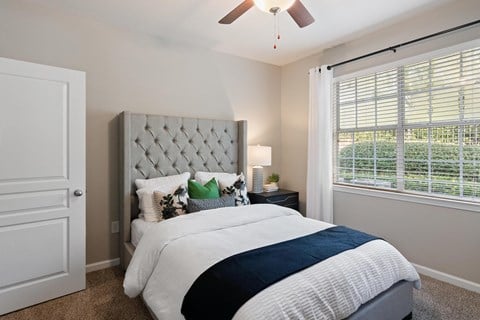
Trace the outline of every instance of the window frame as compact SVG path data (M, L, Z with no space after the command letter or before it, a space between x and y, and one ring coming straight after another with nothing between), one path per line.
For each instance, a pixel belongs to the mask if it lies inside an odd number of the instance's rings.
M480 200L464 199L453 196L411 192L402 188L392 189L385 189L339 182L335 182L335 170L333 170L332 183L333 181L333 190L339 192L356 194L404 201L458 209L477 212L480 212ZM339 76L335 76L332 80L332 84L339 82L369 75L412 64L418 63L462 51L480 47L480 39L477 39L456 45L409 57L385 64L375 66ZM332 140L334 142L332 147L333 155L333 164L336 165L337 156L336 151L337 123L333 123ZM336 87L332 85L332 112L338 112L335 107L334 95L334 91ZM388 126L396 130L399 124ZM365 131L368 128L362 128L361 131ZM338 119L338 115L331 118ZM399 142L397 136L397 147ZM353 128L352 131L358 131Z

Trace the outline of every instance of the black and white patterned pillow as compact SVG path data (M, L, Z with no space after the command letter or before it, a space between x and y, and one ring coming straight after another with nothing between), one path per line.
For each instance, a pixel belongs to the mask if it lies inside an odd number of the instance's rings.
M222 189L222 194L230 195L234 195L235 199L235 204L236 206L240 206L249 205L250 203L247 192L246 180L244 174L243 176L243 173L239 175L234 183L230 185L224 185L220 182L221 191Z
M165 193L158 191L154 191L154 197L162 216L160 220L165 220L171 218L187 213L187 209L188 191L186 185L181 185L172 193Z

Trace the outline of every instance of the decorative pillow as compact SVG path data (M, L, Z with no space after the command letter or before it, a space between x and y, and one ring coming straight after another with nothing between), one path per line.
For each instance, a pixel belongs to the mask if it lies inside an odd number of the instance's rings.
M139 208L141 213L144 214L144 219L147 221L159 221L161 218L161 213L154 197L154 191L159 191L166 194L173 193L180 185L186 186L190 175L189 171L178 175L161 177L149 179L138 179L134 181L138 189L136 192L139 199Z
M235 181L230 184L226 184L220 181L220 187L222 191L222 194L234 195L235 199L235 205L238 206L249 205L250 201L248 197L245 177L242 172L241 174L237 176Z
M187 212L191 213L193 212L197 212L202 210L206 210L224 207L231 207L235 206L235 199L234 195L223 195L222 197L213 199L194 199L190 198L187 200L188 204L187 208Z
M154 191L154 196L155 202L158 207L158 211L160 212L161 220L165 220L171 218L187 213L187 206L188 194L186 185L181 185L172 193L166 193L159 191Z
M156 222L161 220L161 215L159 211L154 198L154 193L153 195L154 190L150 188L144 188L136 190L139 200L139 204L140 214L143 215L144 220L150 222Z
M187 182L190 177L190 172L186 172L178 175L167 176L148 179L136 179L135 182L137 189L149 188L151 189L158 190L164 192L169 192L180 185L187 185Z
M196 181L192 180L188 180L188 189L189 197L193 199L208 199L219 198L220 194L218 186L215 178L213 178L204 185Z

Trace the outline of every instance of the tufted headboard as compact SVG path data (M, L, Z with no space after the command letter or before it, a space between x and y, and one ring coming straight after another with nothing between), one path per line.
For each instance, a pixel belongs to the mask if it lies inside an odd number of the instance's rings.
M136 196L135 180L179 174L187 171L194 175L196 171L224 172L235 173L242 172L247 173L247 122L243 121L198 119L155 115L136 114L125 111L119 115L120 139L120 211L121 265L127 267L134 249L130 242L130 223L138 214L138 200Z

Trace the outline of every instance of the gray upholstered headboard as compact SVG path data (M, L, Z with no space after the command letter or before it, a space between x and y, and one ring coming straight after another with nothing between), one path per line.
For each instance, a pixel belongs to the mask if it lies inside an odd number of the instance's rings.
M121 264L125 269L128 264L134 249L130 242L130 223L138 214L138 202L135 191L134 179L145 179L182 173L187 171L194 175L196 171L225 172L235 173L242 172L247 173L247 122L243 121L198 119L155 115L137 114L124 111L119 116L120 138L120 172L121 248Z

